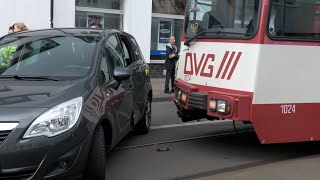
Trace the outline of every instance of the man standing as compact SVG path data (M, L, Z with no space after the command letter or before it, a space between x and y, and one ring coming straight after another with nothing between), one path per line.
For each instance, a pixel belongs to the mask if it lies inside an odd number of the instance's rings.
M166 62L165 60L166 74L165 89L164 93L169 94L170 94L169 87L169 82L171 78L171 90L172 94L174 91L174 87L175 71L175 65L177 61L179 58L179 51L175 44L175 37L171 36L169 39L169 42L166 47Z

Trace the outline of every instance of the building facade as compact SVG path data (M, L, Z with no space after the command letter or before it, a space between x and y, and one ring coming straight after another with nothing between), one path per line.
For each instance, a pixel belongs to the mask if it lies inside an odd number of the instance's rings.
M145 59L150 65L151 70L150 72L152 77L163 77L165 47L168 42L169 37L172 35L176 37L177 45L180 46L181 36L184 14L185 4L185 0L30 0L26 1L18 0L12 0L4 2L0 8L0 36L4 35L8 32L8 28L15 22L20 21L25 22L29 29L37 29L55 27L53 28L68 27L87 27L96 26L99 28L107 28L123 30L133 35L137 40L143 52Z

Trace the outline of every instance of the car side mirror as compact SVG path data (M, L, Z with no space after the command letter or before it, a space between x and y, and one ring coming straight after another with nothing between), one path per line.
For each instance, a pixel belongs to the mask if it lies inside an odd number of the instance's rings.
M120 82L128 79L131 77L131 73L129 69L125 67L121 67L119 66L115 68L114 71L114 79Z

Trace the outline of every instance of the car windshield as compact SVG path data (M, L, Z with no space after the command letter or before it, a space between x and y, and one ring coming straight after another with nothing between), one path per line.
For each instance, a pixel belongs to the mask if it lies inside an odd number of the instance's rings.
M22 34L18 36L13 35L7 36L0 40L0 77L9 76L47 77L55 77L61 79L72 79L86 76L89 72L93 58L93 53L96 43L93 37L79 36L23 36Z
M259 8L260 0L188 0L187 10L185 18L185 35L189 38L199 33L204 32L212 32L210 33L203 33L198 37L205 38L248 38L253 36L257 32L257 28L259 16ZM211 33L216 32L218 33Z

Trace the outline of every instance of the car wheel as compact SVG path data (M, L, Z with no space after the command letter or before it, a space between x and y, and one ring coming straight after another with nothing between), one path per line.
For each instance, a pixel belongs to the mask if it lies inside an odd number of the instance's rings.
M149 131L151 124L151 100L149 96L148 98L145 105L144 114L143 116L138 123L134 128L135 135L136 134L147 134Z
M105 178L105 172L106 156L105 139L104 135L104 131L101 125L99 125L96 130L94 134L93 140L89 156L89 160L87 166L86 180L91 180L93 179L96 180L104 180Z

